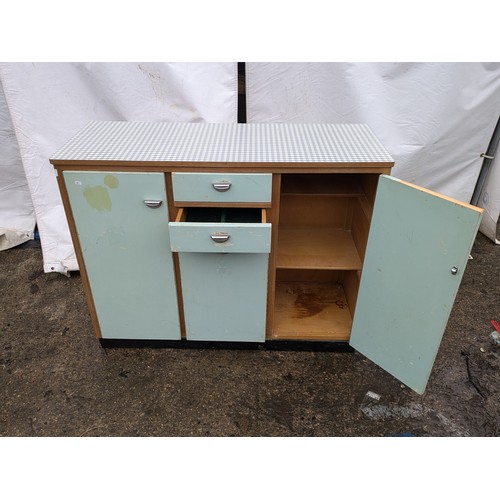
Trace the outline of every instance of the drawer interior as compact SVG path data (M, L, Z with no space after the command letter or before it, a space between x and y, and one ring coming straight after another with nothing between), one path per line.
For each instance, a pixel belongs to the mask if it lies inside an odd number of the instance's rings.
M178 222L205 223L266 223L266 216L265 209L255 208L212 207L191 207L189 208L181 208L178 213L176 220Z

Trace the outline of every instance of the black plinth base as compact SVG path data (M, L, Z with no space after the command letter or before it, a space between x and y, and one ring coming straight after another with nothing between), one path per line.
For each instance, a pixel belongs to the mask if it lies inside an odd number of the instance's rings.
M128 339L100 339L101 346L107 348L138 348L142 347L157 348L203 349L231 349L250 350L309 351L350 352L354 352L354 349L346 341L306 341L284 340L268 340L264 343L244 342L199 341L187 340L150 340Z

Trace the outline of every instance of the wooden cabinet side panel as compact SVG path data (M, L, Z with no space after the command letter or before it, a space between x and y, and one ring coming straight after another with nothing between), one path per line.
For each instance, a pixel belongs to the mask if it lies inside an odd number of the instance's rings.
M90 315L95 335L98 338L102 338L102 335L98 319L94 301L82 251L76 228L68 193L64 179L63 173L59 171L57 179L65 211L74 248L79 267L79 270L87 301Z

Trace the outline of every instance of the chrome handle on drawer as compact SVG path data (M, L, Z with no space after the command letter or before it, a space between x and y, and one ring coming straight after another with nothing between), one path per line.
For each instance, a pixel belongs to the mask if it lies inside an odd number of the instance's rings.
M232 185L231 182L215 182L217 183L212 183L213 188L217 191L222 192L228 191Z
M150 208L154 209L159 208L162 204L162 200L144 200L145 205Z
M214 233L210 235L211 238L214 242L219 243L223 243L228 241L230 237L231 236L227 233L224 233L220 232L218 233Z

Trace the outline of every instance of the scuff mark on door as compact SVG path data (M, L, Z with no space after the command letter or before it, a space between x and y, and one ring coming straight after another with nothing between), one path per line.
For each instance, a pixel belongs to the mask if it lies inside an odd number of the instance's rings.
M99 211L111 211L112 206L112 202L107 189L102 186L89 186L84 189L83 194L89 206Z

